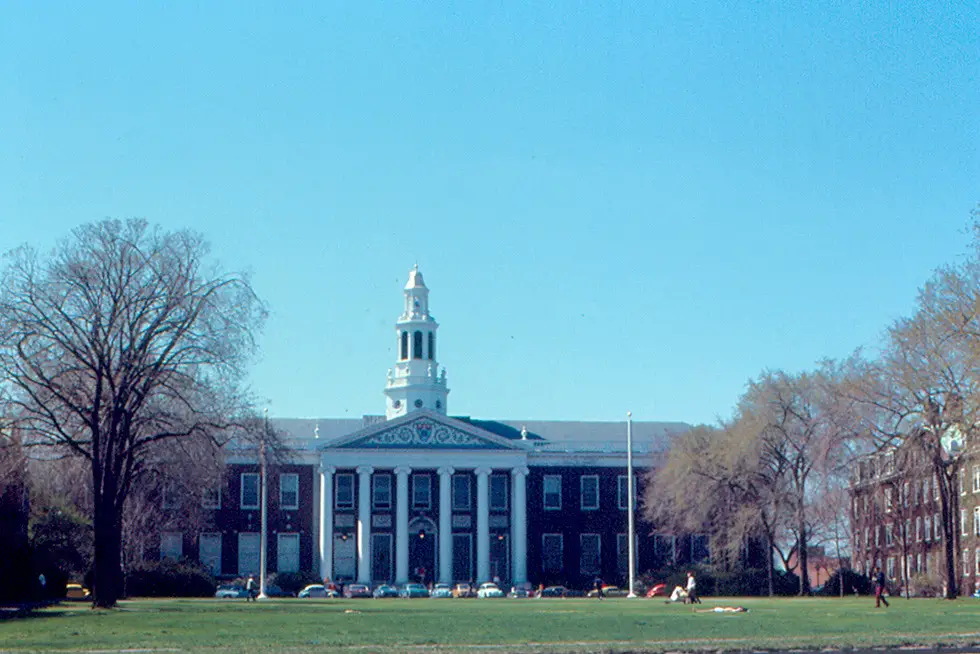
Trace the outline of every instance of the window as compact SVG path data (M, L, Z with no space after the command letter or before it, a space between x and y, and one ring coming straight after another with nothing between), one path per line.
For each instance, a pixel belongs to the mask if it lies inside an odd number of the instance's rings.
M980 506L974 508L973 517L974 527L973 531L974 535L980 535Z
M876 548L880 547L880 535L881 531L879 527L875 526L874 530L875 542L875 546Z
M933 540L937 542L941 540L941 524L939 514L938 512L933 515Z
M163 509L168 510L179 508L179 503L177 491L175 484L168 482L163 485L161 503Z
M434 332L428 332L428 360L435 360L435 336Z
M390 509L392 505L392 482L390 474L375 474L373 477L372 507L376 509Z
M965 536L968 535L967 522L967 513L966 509L960 509L960 519L961 535Z
M277 536L277 573L290 573L299 571L300 537L298 533L279 533Z
M924 538L925 542L930 542L932 533L931 526L931 520L930 516L925 516L924 521Z
M546 573L563 571L563 538L562 534L543 534L542 539L542 571Z
M199 562L210 570L213 575L221 575L222 544L222 534L219 532L206 532L199 535Z
M964 495L966 493L965 486L965 477L966 471L964 468L960 468L958 475L958 488L960 495Z
M929 492L929 483L930 483L928 479L923 479L922 484L922 499L923 503L928 502Z
M471 477L467 474L458 474L452 476L452 505L454 511L470 511L472 502L471 499Z
M980 492L980 466L974 466L973 471L972 493Z
M562 506L562 488L560 475L545 475L543 479L543 508L547 510L560 510Z
M619 533L617 536L617 574L621 577L628 577L628 565L629 561L628 550L628 541L627 534L623 533Z
M408 351L408 332L402 331L400 337L400 360L406 360L409 358Z
M915 531L916 535L916 541L921 543L922 539L922 520L920 516L916 516L916 527Z
M904 525L902 536L903 543L908 543L910 538L912 534L911 529L911 520L906 518Z
M975 574L980 575L980 548L975 549L975 559L974 568Z
M491 510L502 511L506 511L508 507L508 483L509 479L508 475L498 474L496 475L491 475L489 481L489 501Z
M619 475L617 479L618 508L622 510L628 510L628 479L626 475ZM633 492L634 503L634 507L636 503L635 501L637 493L636 479L634 474Z
M238 574L242 576L259 574L260 560L260 533L256 532L241 532L238 536Z
M961 556L962 562L963 576L969 576L970 572L969 557L969 549L964 549Z
M864 540L865 548L868 549L870 548L870 532L868 527L865 527L864 532Z
M202 508L209 509L221 509L221 489L218 485L214 487L207 487L203 489L201 502Z
M413 335L413 359L423 359L423 354L422 350L423 346L423 337L421 331L415 331Z
M241 473L240 506L241 509L259 509L259 473Z
M890 546L894 544L894 533L893 524L889 524L885 526L885 540L886 546Z
M698 563L710 561L709 537L705 534L691 534L690 546L691 548L690 558L692 562Z
M431 505L431 479L429 475L413 475L412 480L413 491L412 504L414 508L428 509Z
M580 556L579 567L581 575L593 575L598 574L601 570L601 542L599 534L580 534Z
M334 500L336 509L351 509L354 505L354 475L349 473L336 474L335 481L335 496Z
M894 557L889 557L886 562L886 573L888 579L895 579L895 562Z
M169 559L172 560L177 560L181 559L183 555L182 550L183 540L183 536L182 532L161 532L160 555L161 560Z
M592 475L580 476L580 510L597 510L599 507L599 483L598 476Z
M298 489L299 483L298 474L292 473L280 474L280 508L286 510L294 510L299 508L299 496Z
M916 572L919 573L924 572L923 568L922 553L918 553L916 556Z
M932 480L933 500L939 500L939 491L938 478L937 476L933 476Z

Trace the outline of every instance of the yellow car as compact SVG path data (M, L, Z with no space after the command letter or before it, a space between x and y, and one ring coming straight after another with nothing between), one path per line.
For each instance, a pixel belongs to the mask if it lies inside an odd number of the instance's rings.
M70 583L66 585L66 599L73 600L86 600L90 599L90 591L80 584L76 583Z

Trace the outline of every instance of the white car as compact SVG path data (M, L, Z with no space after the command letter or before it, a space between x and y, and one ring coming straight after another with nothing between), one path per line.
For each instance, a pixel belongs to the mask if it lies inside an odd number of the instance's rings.
M298 595L299 598L336 598L340 595L335 590L326 588L323 584L311 584L301 590Z
M482 584L481 584L477 592L477 598L503 598L505 595L503 591L493 582L487 582Z

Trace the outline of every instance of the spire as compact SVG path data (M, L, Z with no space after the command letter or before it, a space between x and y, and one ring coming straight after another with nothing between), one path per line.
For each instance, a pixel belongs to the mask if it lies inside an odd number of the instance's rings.
M439 326L429 312L428 291L417 263L409 272L409 278L404 288L404 309L395 326L397 342L396 346L397 360L394 366L388 370L385 391L387 398L386 416L390 419L418 409L427 409L446 414L447 389L445 368L440 371L436 356L436 332Z

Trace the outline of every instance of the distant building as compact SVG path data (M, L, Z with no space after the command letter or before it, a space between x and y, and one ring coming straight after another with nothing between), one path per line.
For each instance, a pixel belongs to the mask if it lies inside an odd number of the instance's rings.
M855 464L851 481L852 556L856 570L868 575L878 565L897 590L908 586L913 594L940 592L946 578L945 551L939 484L930 465L921 453L898 449L860 459ZM954 565L960 578L960 594L969 594L980 587L980 458L977 451L965 447L962 438L943 438L943 445L949 456L959 458L959 475L950 495L955 555Z
M268 570L273 571L313 571L321 577L365 582L444 581L563 583L581 587L598 575L610 582L625 583L627 576L627 535L626 422L487 420L448 415L448 375L437 359L437 324L429 309L429 290L416 266L404 289L404 306L395 326L397 360L387 374L385 415L348 419L273 419L296 453L293 460L270 473L268 500ZM160 539L161 557L195 556L222 575L255 573L259 568L260 480L255 451L232 451L227 484L208 493L203 505L213 512L213 529L199 533L164 531ZM640 571L668 561L695 561L708 559L707 537L655 534L637 510L637 566ZM635 476L662 461L672 436L690 428L680 422L633 422Z

